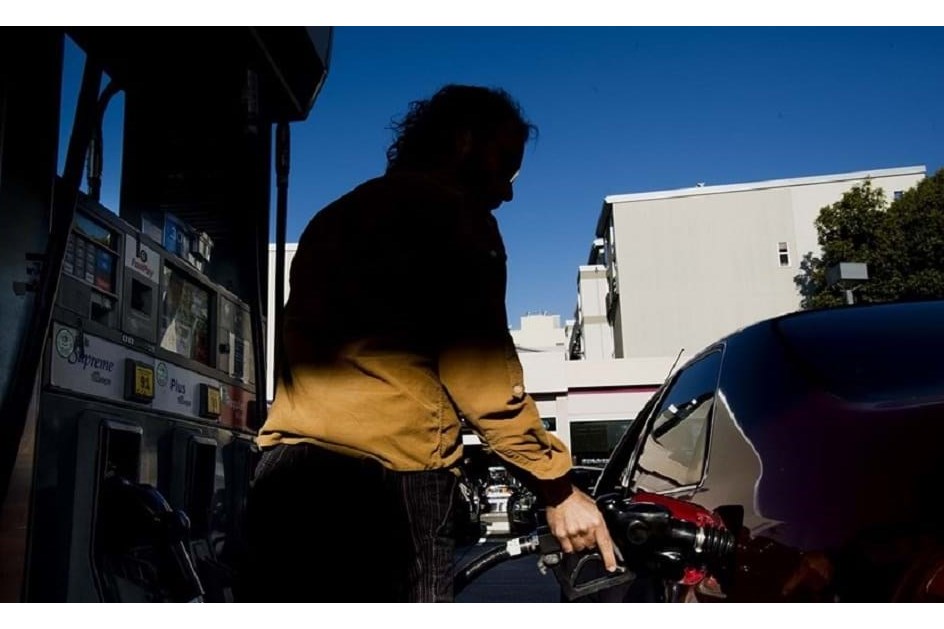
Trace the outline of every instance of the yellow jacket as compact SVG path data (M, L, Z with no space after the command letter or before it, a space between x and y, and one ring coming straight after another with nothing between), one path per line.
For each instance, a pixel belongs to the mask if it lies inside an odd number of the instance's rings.
M399 472L451 467L461 459L460 414L498 456L536 480L561 479L556 483L537 483L550 501L560 490L571 463L565 445L544 430L535 403L525 392L521 365L508 330L505 307L506 255L493 214L470 209L460 192L427 175L399 172L368 181L319 212L303 232L290 272L290 294L284 316L283 355L274 402L257 441L263 447L307 441L344 454L374 459Z

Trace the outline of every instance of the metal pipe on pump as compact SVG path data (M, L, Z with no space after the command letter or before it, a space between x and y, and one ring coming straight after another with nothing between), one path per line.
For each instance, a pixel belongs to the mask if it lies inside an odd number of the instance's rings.
M280 120L276 129L276 172L277 182L275 270L274 305L274 378L277 382L282 366L282 340L285 294L285 254L288 202L288 191L290 160L290 130L288 122Z
M85 65L73 128L70 139L62 178L57 181L50 221L49 238L44 256L39 282L35 288L36 302L34 313L17 359L11 386L0 410L0 482L0 505L4 501L25 424L35 382L50 324L69 233L72 223L87 150L95 129L98 94L103 72L102 66L90 58Z

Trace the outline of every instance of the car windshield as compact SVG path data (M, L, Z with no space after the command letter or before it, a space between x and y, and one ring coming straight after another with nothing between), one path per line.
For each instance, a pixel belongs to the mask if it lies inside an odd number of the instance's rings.
M893 305L817 312L781 320L776 325L787 348L809 377L828 391L852 402L864 403L913 404L944 397L944 311L944 301L938 302Z

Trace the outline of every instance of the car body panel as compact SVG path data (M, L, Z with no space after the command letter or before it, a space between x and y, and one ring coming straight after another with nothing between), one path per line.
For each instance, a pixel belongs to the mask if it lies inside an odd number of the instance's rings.
M837 596L843 600L891 600L903 571L920 555L944 543L944 520L938 471L944 431L944 301L846 308L794 314L758 323L733 334L699 354L675 373L640 417L634 443L621 443L603 473L597 491L604 492L619 477L624 491L659 491L727 514L729 525L738 528L740 543L736 566L725 583L729 600L816 600ZM646 462L678 480L678 468L651 454L658 449L651 436L686 412L686 407L671 402L684 379L719 354L723 356L705 435L701 473L683 478L682 486L659 485L661 478L640 472ZM698 469L691 460L694 446L681 439L665 440L675 428L661 437L672 455ZM694 412L681 422L703 420Z

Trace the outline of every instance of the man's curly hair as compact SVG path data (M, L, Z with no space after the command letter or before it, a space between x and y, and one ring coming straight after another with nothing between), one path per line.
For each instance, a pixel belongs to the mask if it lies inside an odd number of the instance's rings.
M391 128L395 134L395 139L386 151L388 171L407 168L434 168L454 153L456 139L459 133L467 131L478 137L489 137L505 124L509 123L520 131L523 142L537 134L537 128L526 120L518 103L503 89L451 84L445 86L429 99L412 101L408 112L401 120L392 122Z

